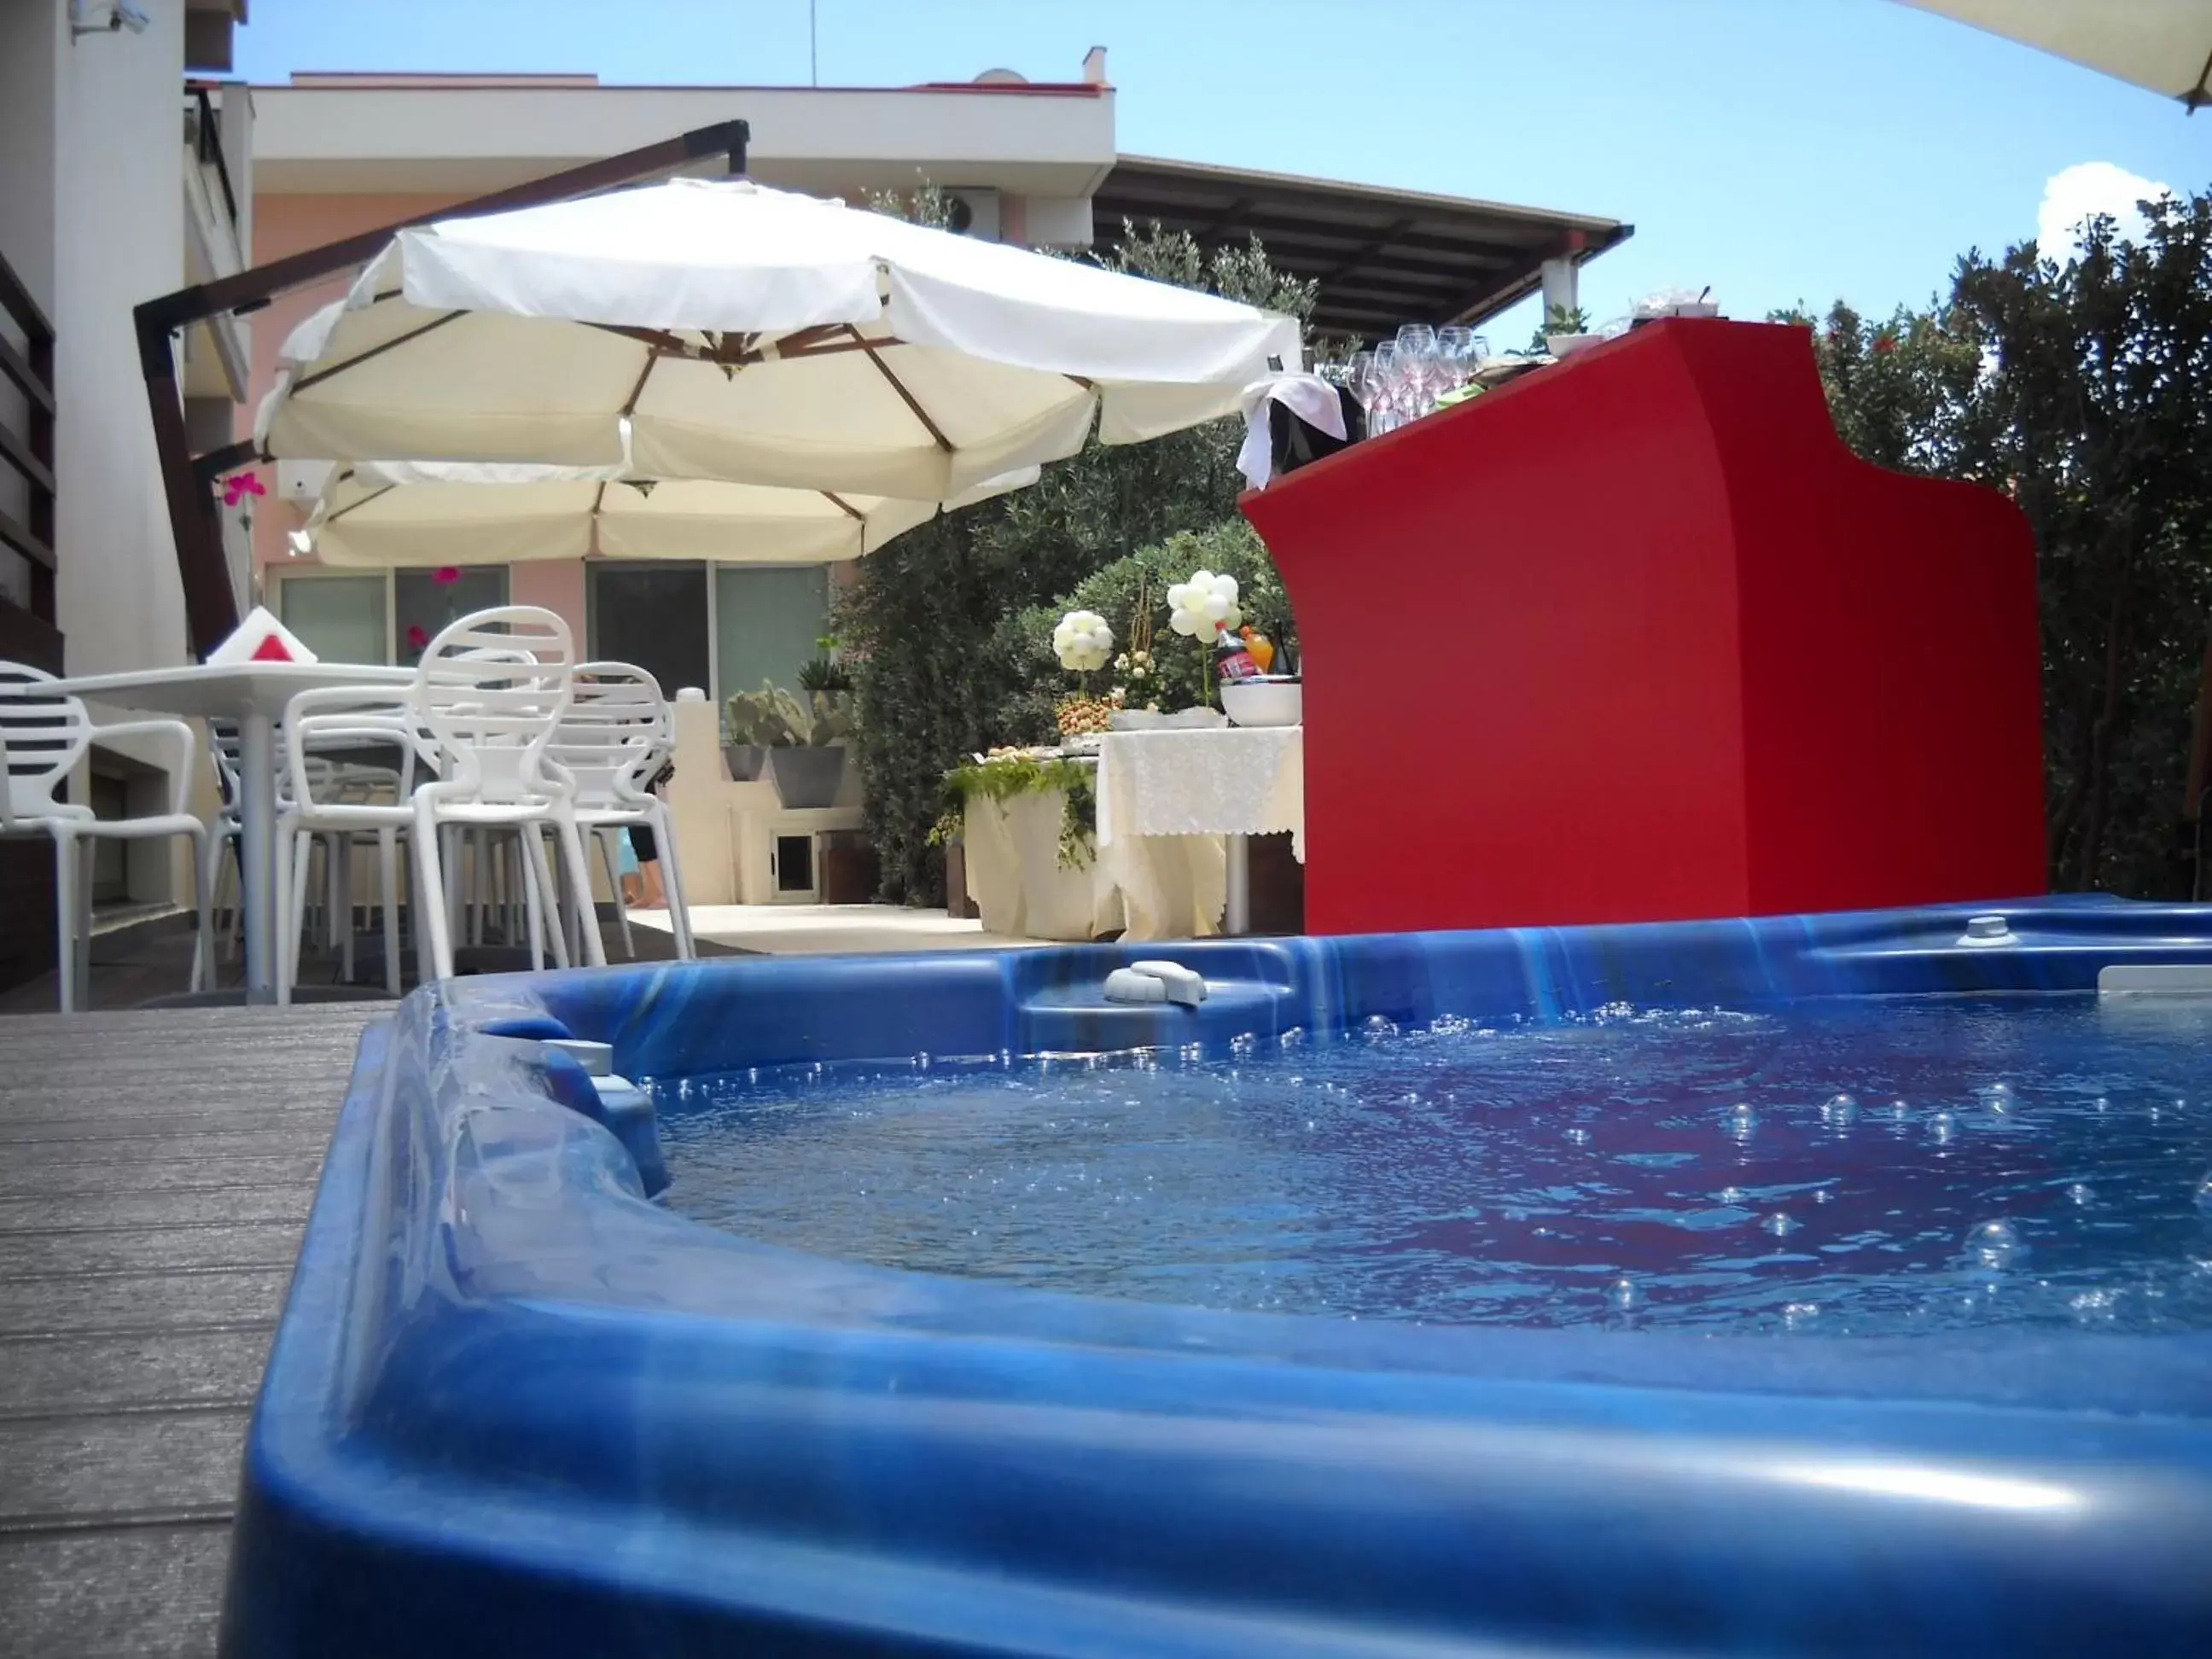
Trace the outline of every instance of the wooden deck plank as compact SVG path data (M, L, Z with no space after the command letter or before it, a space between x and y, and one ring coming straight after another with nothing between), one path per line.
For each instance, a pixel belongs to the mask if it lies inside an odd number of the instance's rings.
M243 1432L362 1025L384 1010L374 1005L326 1005L295 1010L188 1010L0 1019L0 1654L166 1659L213 1651Z
M214 1653L228 1542L227 1520L205 1524L46 1534L12 1540L0 1550L0 1650L25 1656L100 1655L107 1659L204 1659Z
M281 1303L291 1274L287 1265L79 1276L59 1284L44 1278L0 1281L0 1338L19 1335L82 1335L235 1324L258 1319L266 1321Z

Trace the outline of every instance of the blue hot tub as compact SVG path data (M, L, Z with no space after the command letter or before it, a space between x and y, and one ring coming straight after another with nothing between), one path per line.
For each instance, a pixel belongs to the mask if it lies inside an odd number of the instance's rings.
M2073 1297L2082 1318L1911 1328L1873 1322L1862 1333L1640 1322L1411 1321L1264 1313L1101 1295L868 1264L707 1226L647 1197L666 1180L652 1112L604 1096L559 1038L608 1042L623 1075L654 1080L678 1199L684 1194L691 1081L884 1061L891 1069L1150 1050L1189 1064L1364 1030L1566 1031L1595 1018L1693 1008L1752 1019L1792 1010L1973 1009L1977 1043L2019 1010L2063 1005L2092 1019L2102 968L2212 962L2212 911L2097 901L2000 906L2008 933L1970 945L1964 908L1632 927L1197 944L1167 952L1205 973L1212 994L1201 1009L1109 1006L1097 994L1108 969L1143 952L1103 948L884 958L750 960L455 982L416 996L367 1038L325 1169L247 1446L223 1640L232 1656L976 1652L1060 1655L2191 1653L2212 1652L2212 1334L2191 1319L2110 1320L2100 1291ZM2144 1189L2202 1179L2187 1078L2144 1110L2169 1149L2111 1175ZM2106 1178L2004 1152L2021 1188L2086 1195ZM2158 1221L2172 1261L2212 1273L2212 1215L2197 1247L2185 1202ZM749 1156L795 1180L806 1155L761 1141L732 1154L741 1192ZM1667 1132L1705 1146L1711 1126L1686 1120ZM1356 1189L1307 1206L1357 1214ZM1911 1222L1911 1185L1882 1212ZM1948 1110L1911 1133L1948 1139Z

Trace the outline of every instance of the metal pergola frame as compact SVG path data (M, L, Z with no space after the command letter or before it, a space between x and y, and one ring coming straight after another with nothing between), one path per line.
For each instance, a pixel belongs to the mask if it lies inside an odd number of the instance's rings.
M716 155L726 156L731 175L744 173L750 132L746 121L732 119L384 226L146 301L133 311L137 339L185 598L191 649L203 658L234 629L240 619L223 556L213 495L216 480L227 470L263 458L251 440L195 454L187 432L174 338L186 326L228 313L241 316L264 307L278 295L373 260L399 230L422 223L494 213L582 196L680 169Z

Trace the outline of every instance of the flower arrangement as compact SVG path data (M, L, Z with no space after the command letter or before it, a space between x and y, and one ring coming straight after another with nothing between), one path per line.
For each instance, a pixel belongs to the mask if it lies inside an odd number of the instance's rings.
M1170 586L1167 591L1170 626L1176 634L1195 638L1210 649L1220 634L1237 630L1243 625L1243 613L1239 606L1239 585L1235 577L1200 568L1184 583Z
M1113 651L1114 637L1110 626L1096 611L1075 609L1066 613L1054 630L1053 641L1054 652L1063 668L1072 672L1087 673L1105 666Z
M1113 652L1114 636L1109 624L1094 611L1077 609L1066 612L1054 629L1052 643L1055 656L1064 670L1083 676L1083 690L1056 702L1054 711L1058 727L1064 738L1092 735L1108 730L1113 702L1090 694L1089 675L1106 665Z

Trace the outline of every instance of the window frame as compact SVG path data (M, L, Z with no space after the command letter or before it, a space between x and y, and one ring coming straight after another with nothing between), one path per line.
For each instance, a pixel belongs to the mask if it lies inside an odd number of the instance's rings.
M398 623L397 610L397 566L377 568L337 567L295 561L286 565L266 568L263 572L264 603L269 605L281 621L284 607L283 587L297 580L378 580L381 582L384 606L384 641L381 666L398 666ZM502 574L508 599L501 603L512 603L513 565L478 565L471 568L499 570Z

